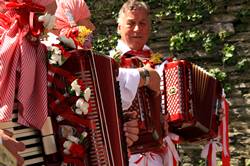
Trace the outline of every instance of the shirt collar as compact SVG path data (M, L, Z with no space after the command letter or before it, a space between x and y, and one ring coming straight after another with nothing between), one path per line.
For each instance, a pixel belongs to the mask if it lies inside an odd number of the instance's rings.
M117 50L121 51L122 55L123 55L132 49L128 47L122 40L118 40L118 43L116 49ZM143 50L152 50L146 45L144 45Z

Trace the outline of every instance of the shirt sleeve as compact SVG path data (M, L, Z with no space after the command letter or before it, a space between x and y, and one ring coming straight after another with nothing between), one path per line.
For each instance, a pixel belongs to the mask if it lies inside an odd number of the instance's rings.
M121 97L122 105L123 110L127 110L132 104L132 102L134 99L139 85L140 79L140 75L138 70L136 69L119 68L119 74L117 78L117 81L119 81Z

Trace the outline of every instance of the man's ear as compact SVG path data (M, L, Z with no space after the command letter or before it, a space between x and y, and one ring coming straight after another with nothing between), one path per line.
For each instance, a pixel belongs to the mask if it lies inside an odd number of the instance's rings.
M117 32L120 36L120 25L118 24L117 28Z

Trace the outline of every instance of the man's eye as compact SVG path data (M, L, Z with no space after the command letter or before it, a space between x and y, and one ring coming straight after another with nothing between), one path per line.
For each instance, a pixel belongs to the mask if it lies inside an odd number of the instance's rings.
M134 23L133 22L129 22L126 24L130 27L134 25Z

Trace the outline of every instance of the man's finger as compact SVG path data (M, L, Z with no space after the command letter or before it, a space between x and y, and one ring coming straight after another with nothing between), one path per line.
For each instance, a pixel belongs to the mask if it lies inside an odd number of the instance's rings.
M138 127L138 120L136 119L132 120L129 121L124 123L124 127Z
M3 130L4 133L10 137L14 136L13 135L13 133L7 130Z
M24 159L19 155L15 155L15 156L17 159L18 166L22 166L24 163Z
M125 133L126 137L130 139L130 140L134 142L138 140L139 139L138 135L131 134L127 133Z
M128 133L135 134L137 135L139 132L139 128L137 127L124 127L124 132Z

